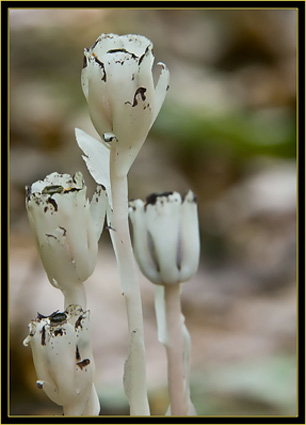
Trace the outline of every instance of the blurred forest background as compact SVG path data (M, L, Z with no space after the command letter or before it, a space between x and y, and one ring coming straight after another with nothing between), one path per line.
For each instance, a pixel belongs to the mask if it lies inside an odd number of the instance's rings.
M156 60L167 64L171 74L170 89L160 113L129 175L130 198L144 198L152 192L192 189L197 194L202 247L200 268L196 276L183 285L182 306L192 341L191 396L199 415L296 415L296 116L296 10L149 10L100 8L42 9L10 9L10 324L10 414L15 415L56 415L62 413L61 407L54 404L35 385L36 376L30 350L21 344L28 332L27 325L38 311L46 315L64 307L61 292L50 285L39 259L29 227L24 204L24 187L54 171L72 173L83 171L90 197L95 185L84 164L74 137L74 128L79 127L95 137L80 83L83 49L90 46L101 33L140 33L153 41ZM123 364L126 358L128 346L125 306L120 291L116 266L107 230L104 230L99 246L99 258L95 272L86 283L88 306L92 312L93 343L97 370L96 383L101 403L101 415L128 415L128 407L122 386ZM163 415L168 407L165 351L158 342L154 310L154 286L140 275L145 322L149 396L152 415Z

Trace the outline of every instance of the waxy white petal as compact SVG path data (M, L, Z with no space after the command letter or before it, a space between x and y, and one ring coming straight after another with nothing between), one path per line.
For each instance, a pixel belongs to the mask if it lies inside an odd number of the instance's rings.
M166 198L163 196L157 198L155 203L147 205L145 214L147 226L147 230L152 239L153 247L156 256L160 271L161 281L169 283L180 283L180 274L177 265L177 251L179 244L180 212L181 198L179 194L175 192Z
M37 375L37 386L43 390L53 402L63 406L65 415L81 416L85 414L92 415L99 414L99 404L93 384L95 368L91 345L89 311L83 311L81 307L76 305L71 305L62 313L56 312L49 316L40 315L30 323L29 328L30 332L23 345L30 345Z
M157 284L161 282L159 271L159 267L154 256L151 251L148 239L148 234L144 211L144 203L140 200L135 200L137 201L130 202L129 215L133 228L134 252L136 257L138 261L138 264L144 275L145 275L152 281Z
M109 203L107 194L105 188L99 185L96 189L94 195L93 193L92 199L90 205L90 211L94 227L95 237L98 241L100 237L103 229L106 216L107 209Z
M160 62L158 63L162 68L161 73L157 84L155 90L155 97L154 122L157 117L159 113L165 99L168 89L169 89L170 73L168 69L165 64L164 64Z
M76 128L75 130L75 134L77 142L84 154L82 156L90 173L96 182L101 185L105 187L109 201L110 205L112 205L111 195L110 172L110 149L100 142L80 129Z
M181 221L182 219L181 228L182 251L181 274L182 282L189 279L197 272L200 259L200 248L199 225L196 200L193 193L189 191L183 200L181 211Z
M98 249L98 240L102 231L101 218L102 222L106 212L105 203L99 201L102 192L95 192L95 201L99 206L91 206L86 196L86 187L81 173L77 173L72 177L67 174L52 173L44 179L34 183L28 190L26 204L30 224L36 240L38 251L50 282L54 286L62 290L65 296L71 302L77 302L85 306L84 290L81 285L93 272L95 267Z
M119 177L126 176L144 142L151 127L155 120L164 100L168 86L169 74L164 65L159 82L155 89L152 72L154 60L152 43L144 36L130 34L119 36L115 34L101 34L93 45L84 51L84 65L81 78L83 91L88 103L90 115L93 123L102 140L105 133L113 133L117 142L112 148L116 151L114 157L114 166L115 174Z
M175 192L167 192L160 194L154 194L149 196L145 204L140 200L136 200L130 203L129 216L131 221L133 232L133 246L136 258L140 268L144 275L154 283L159 285L172 284L176 284L187 281L194 275L198 267L199 262L200 250L199 227L196 201L193 193L190 190L183 199L179 193Z

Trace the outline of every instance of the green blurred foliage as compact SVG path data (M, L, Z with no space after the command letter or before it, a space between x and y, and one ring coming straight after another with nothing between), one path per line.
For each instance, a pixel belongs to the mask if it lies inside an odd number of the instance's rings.
M184 106L167 103L159 117L153 129L154 134L174 145L178 152L183 151L187 156L212 155L226 153L236 160L243 161L253 156L273 156L277 158L294 158L296 154L296 119L294 111L284 112L257 111L243 110L225 114L219 114L212 117L205 110L201 111L184 108Z

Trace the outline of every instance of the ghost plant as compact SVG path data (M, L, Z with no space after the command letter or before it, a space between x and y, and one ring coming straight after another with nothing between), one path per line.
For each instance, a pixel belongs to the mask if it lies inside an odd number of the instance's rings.
M63 292L65 299L65 307L71 304L79 304L86 309L86 296L83 284L93 272L96 264L98 248L98 241L102 232L107 203L105 191L102 187L98 186L91 202L86 198L86 187L81 173L77 172L74 176L63 174L53 173L47 176L44 180L40 180L27 187L26 207L30 224L36 241L37 249L51 284Z
M112 150L114 174L119 177L126 176L145 140L149 131L157 116L164 101L169 82L169 73L165 65L160 63L161 73L158 83L154 86L152 71L154 60L152 42L143 36L130 34L126 35L106 34L101 34L91 48L84 50L84 60L81 78L83 92L87 101L92 122L101 138L101 142Z
M119 270L122 292L125 296L126 302L130 340L129 354L125 367L124 384L132 415L149 415L149 407L147 398L144 335L141 298L136 267L131 244L128 222L128 191L127 174L142 146L152 125L158 114L165 98L169 82L169 72L165 65L160 63L161 73L156 87L154 84L152 70L154 60L152 43L145 36L131 35L102 34L89 49L84 49L84 61L81 77L82 89L88 104L90 116L94 126L100 137L99 143L81 130L76 129L76 137L79 145L84 153L84 158L89 170L97 183L102 184L108 189L109 208L107 218Z
M107 207L106 191L100 185L97 188L90 203L86 196L86 188L81 172L72 175L53 173L27 187L26 207L30 224L35 238L38 251L51 284L62 291L64 297L65 311L61 313L56 312L49 316L38 315L36 319L31 321L29 327L29 335L23 343L31 346L35 368L38 376L37 386L44 391L51 400L63 407L66 416L98 415L100 410L98 397L93 383L95 367L91 348L89 311L85 311L86 305L86 296L83 284L94 271L98 249L98 243L102 230Z
M29 323L29 334L24 341L25 346L31 346L34 364L37 375L36 386L45 392L52 402L63 406L64 416L95 416L99 414L100 406L94 383L95 365L92 352L90 329L90 311L84 311L79 305L69 305L64 312L55 312L48 316L44 316L38 313L37 318Z
M162 62L159 80L155 86L152 71L154 60L152 42L143 36L131 35L101 34L92 46L85 50L81 81L82 89L88 104L89 114L100 139L90 136L80 129L74 131L88 169L98 185L90 203L86 197L86 189L81 172L73 175L53 173L27 188L26 208L41 259L51 284L64 292L66 310L46 316L40 314L29 324L29 334L23 344L31 346L38 379L37 384L54 402L63 406L65 415L98 415L99 403L93 381L94 367L89 330L89 313L86 309L86 298L83 284L93 272L96 262L99 240L106 217L119 270L121 290L126 302L130 341L128 357L124 369L124 387L130 406L130 415L150 415L146 383L145 351L142 306L137 271L129 230L128 173L140 150L163 104L169 85L169 71ZM189 392L189 370L190 338L181 313L180 298L181 283L191 278L199 264L199 243L197 209L194 195L190 191L183 199L177 192L163 194L150 196L144 204L140 199L130 204L130 217L133 229L135 254L141 270L157 287L155 298L159 340L166 346L168 361L168 375L170 398L170 413L175 416L194 413Z
M182 197L178 192L167 192L148 196L145 203L140 199L129 202L129 215L133 228L133 242L135 255L141 270L146 277L157 285L173 285L187 281L194 275L198 268L200 247L197 208L197 204L194 194L190 191Z
M140 268L144 275L152 282L157 285L155 301L159 340L165 345L168 359L168 383L170 399L170 410L172 415L179 415L196 414L190 399L189 382L189 359L191 346L189 334L184 322L184 317L181 313L180 295L181 283L190 279L197 270L199 262L200 247L198 217L196 200L194 195L190 190L183 198L178 192L168 192L150 195L145 202L138 200L130 202L130 218L133 230L133 237L134 251Z

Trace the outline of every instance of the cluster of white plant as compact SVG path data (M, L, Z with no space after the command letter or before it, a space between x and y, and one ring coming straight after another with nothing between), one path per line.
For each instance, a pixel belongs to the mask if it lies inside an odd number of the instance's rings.
M155 306L159 340L166 347L168 366L168 381L170 405L166 414L183 416L196 414L190 398L189 380L190 368L190 338L181 310L180 297L181 283L190 279L198 268L200 248L196 198L190 190L184 197L175 191L149 195L145 202L138 200L128 203L128 173L144 142L163 104L169 85L169 71L162 62L159 80L155 86L152 73L154 60L152 43L145 36L131 35L102 34L90 49L85 49L81 80L91 119L100 139L93 138L80 129L76 129L75 135L88 169L98 186L90 202L86 196L86 188L82 174L78 172L74 175L53 173L27 188L26 207L39 254L51 284L62 291L64 298L64 312L57 311L48 316L40 314L29 324L29 334L23 344L31 346L37 377L37 387L43 390L52 401L63 406L64 415L77 416L99 416L100 406L94 383L95 370L90 331L90 313L87 309L84 283L94 271L98 252L98 244L105 222L109 229L119 271L121 290L126 300L129 340L128 356L124 366L123 384L130 407L130 415L150 415L147 391L146 366L142 307L137 266L150 281L156 285ZM133 229L133 248L129 230L129 219Z

